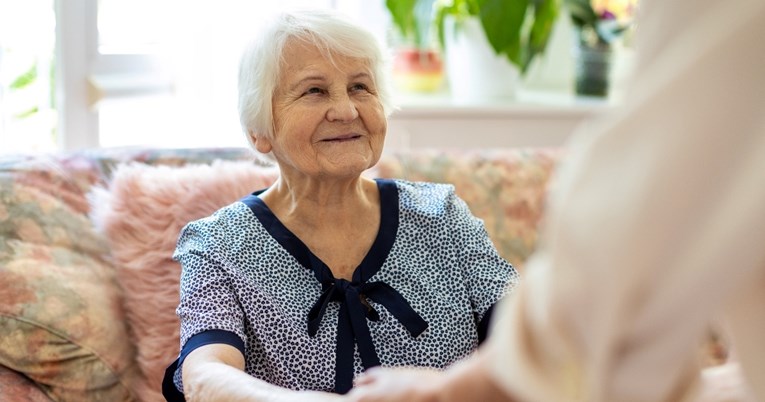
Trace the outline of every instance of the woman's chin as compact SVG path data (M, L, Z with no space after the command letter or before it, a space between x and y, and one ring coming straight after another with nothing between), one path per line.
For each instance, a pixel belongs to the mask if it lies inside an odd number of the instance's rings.
M340 155L334 155L326 159L323 170L329 175L339 177L347 177L352 178L360 176L364 171L372 167L380 157L374 159L373 155L367 154L347 153Z

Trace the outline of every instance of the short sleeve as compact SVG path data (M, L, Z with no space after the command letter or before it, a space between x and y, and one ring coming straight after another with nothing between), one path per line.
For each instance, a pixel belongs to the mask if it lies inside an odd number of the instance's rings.
M226 246L225 225L220 221L224 218L214 215L212 217L190 223L181 232L173 258L181 264L182 270L180 285L180 302L177 311L181 324L181 348L193 335L210 330L220 330L232 332L237 335L246 343L244 327L244 313L233 288L233 274L227 271L223 258Z
M472 215L467 204L452 191L446 201L446 215L451 227L452 239L458 252L458 261L472 305L473 311L479 324L485 326L484 318L491 312L493 306L499 301L519 283L519 276L511 264L500 256L493 243L489 237L482 220Z

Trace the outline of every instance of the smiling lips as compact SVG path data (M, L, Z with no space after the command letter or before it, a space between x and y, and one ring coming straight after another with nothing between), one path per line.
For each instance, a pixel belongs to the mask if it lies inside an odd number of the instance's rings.
M357 134L345 134L347 135L336 136L338 137L333 137L321 140L324 142L344 142L353 140L357 139L361 137L361 135Z

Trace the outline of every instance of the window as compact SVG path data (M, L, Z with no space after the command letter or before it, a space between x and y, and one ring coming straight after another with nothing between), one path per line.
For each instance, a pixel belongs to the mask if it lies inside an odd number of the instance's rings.
M0 152L47 151L56 149L56 132L57 116L54 108L53 83L55 32L55 17L53 11L53 0L16 1L0 0Z
M183 147L212 146L244 146L236 106L236 82L239 54L255 28L271 13L286 7L333 7L369 21L379 21L383 3L354 0L282 0L278 2L243 0L38 0L21 1L0 0L0 150L4 152L126 146ZM13 82L26 73L35 80L21 88Z
M236 81L239 53L259 22L270 13L285 5L294 6L331 7L331 1L291 0L276 2L265 2L245 0L201 0L189 1L175 0L153 1L98 0L96 9L97 47L87 80L89 87L86 98L88 113L96 115L90 125L97 134L97 145L109 147L118 146L157 146L161 147L232 146L244 145L236 109ZM95 145L92 133L88 139L84 137L71 143L73 149L82 144ZM79 134L67 132L67 136Z
M382 40L388 39L390 18L382 0L281 0L277 2L247 0L0 0L0 152L50 151L100 147L139 146L160 147L245 146L236 107L236 81L239 55L254 28L272 12L287 7L330 7L338 9L360 21ZM481 106L457 105L446 90L426 95L399 94L402 109L390 119L389 140L396 146L427 145L419 138L433 138L430 119L443 120L448 127L458 127L441 116L452 116L456 112L471 119L471 124L481 121L486 113L496 113L517 123L517 113L534 115L545 121L548 113L588 111L591 102L582 103L570 95L568 84L572 71L569 26L557 29L548 49L549 57L526 77L524 85L531 92L515 103ZM507 133L507 128L498 126L496 132Z

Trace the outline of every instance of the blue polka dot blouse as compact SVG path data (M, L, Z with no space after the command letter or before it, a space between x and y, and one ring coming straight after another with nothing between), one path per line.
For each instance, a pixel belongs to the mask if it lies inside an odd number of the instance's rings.
M451 185L378 179L381 207L380 229L370 250L349 281L334 278L329 268L276 218L256 192L206 218L189 223L181 232L174 258L182 264L180 302L177 312L181 321L181 352L178 360L167 370L164 386L165 394L183 392L179 366L186 355L197 347L212 343L225 343L237 347L245 358L245 371L256 378L293 390L319 390L344 393L351 388L354 376L373 366L420 366L442 369L467 356L476 348L485 331L492 307L519 282L515 269L498 255L480 220L474 217Z

